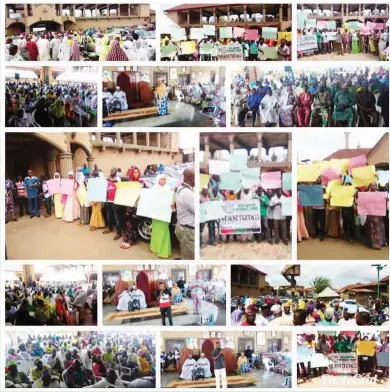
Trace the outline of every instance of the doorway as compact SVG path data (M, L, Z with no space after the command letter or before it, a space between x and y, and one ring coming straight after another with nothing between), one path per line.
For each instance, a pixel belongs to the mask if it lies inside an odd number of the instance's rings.
M254 352L255 350L254 338L248 337L239 337L238 340L238 351L239 353L243 352L247 349L248 345Z

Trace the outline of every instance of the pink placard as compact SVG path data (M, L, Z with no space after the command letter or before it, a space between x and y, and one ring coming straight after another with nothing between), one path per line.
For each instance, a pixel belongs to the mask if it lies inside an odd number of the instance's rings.
M61 180L59 179L51 179L47 181L48 188L51 195L58 194L62 193L61 192Z
M363 35L370 35L371 33L371 29L369 27L363 26L365 27L361 27L360 30L360 34Z
M366 155L359 155L361 156L354 157L349 160L349 169L362 167L367 166L367 159Z
M321 29L326 29L327 27L327 22L325 21L317 21L317 25L316 23L317 29L323 30Z
M281 176L281 172L279 171L277 172L270 172L262 173L261 176L261 186L266 189L277 189L282 187L281 181L282 182Z
M235 27L234 26L233 33L234 38L239 38L243 37L245 32L245 28Z
M245 32L245 38L246 40L250 40L257 41L259 38L259 34L258 30L254 29L246 29Z
M386 192L359 192L357 200L358 202L358 214L361 215L382 216L386 216L386 209L388 193Z
M74 180L72 179L62 179L61 182L61 186L60 193L68 196L73 195L74 184Z
M376 23L368 21L366 23L366 27L370 28L370 30L371 30L375 29Z
M384 26L384 24L382 23L375 23L375 28L379 30L383 30Z
M323 169L321 173L322 183L323 185L327 185L330 181L340 179L341 172L340 168L325 168L327 169Z

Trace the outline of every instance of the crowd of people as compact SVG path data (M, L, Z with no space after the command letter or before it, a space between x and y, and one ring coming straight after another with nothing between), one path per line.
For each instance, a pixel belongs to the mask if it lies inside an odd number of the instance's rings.
M23 80L14 80L6 82L5 103L6 126L13 127L85 127L92 126L97 120L97 92L96 85L85 83L65 83L47 84Z
M116 30L108 30L104 33L100 28L96 29L91 27L87 30L79 30L62 32L50 31L26 33L22 33L18 36L6 37L5 56L5 61L61 61L65 62L70 61L151 61L155 60L155 50L148 41L147 37L155 30L155 25L142 26L142 29Z
M29 283L22 283L5 286L5 318L6 324L19 326L46 325L96 325L97 321L97 295L95 283L86 285L81 283L39 283L35 282Z
M256 40L250 40L242 38L231 38L219 39L216 37L210 37L196 40L192 40L189 35L183 42L189 43L193 42L193 54L183 49L182 44L166 36L162 35L161 50L161 61L208 61L229 60L229 58L221 57L220 47L228 49L239 48L233 54L243 61L265 61L270 60L291 61L291 42L281 38L280 42L276 39L261 38L261 34ZM275 54L274 58L267 58L267 51L264 51L265 48L275 48ZM172 48L167 57L165 48Z
M322 73L314 71L310 73L294 71L282 72L272 72L263 75L257 80L249 81L249 72L236 74L232 83L232 125L242 127L248 126L281 127L334 127L376 127L380 126L389 127L389 72L382 67L376 72L371 72L368 66L364 69L347 71L331 70Z
M137 207L127 207L115 204L116 185L123 180L141 184L140 188L160 187L164 190L174 191L174 197L171 208L176 211L175 234L180 244L182 259L194 260L194 221L195 217L193 188L194 184L194 171L190 166L184 170L182 179L176 181L176 185L172 188L168 183L168 176L164 172L164 166L153 165L153 170L146 171L155 182L151 184L142 172L134 165L124 174L120 168L112 168L107 178L96 164L92 171L85 163L82 168L78 168L76 174L70 170L67 178L74 181L72 196L59 193L51 194L48 183L48 178L43 174L39 178L29 169L26 177L18 176L16 181L12 180L7 176L5 183L6 191L6 222L17 220L15 209L15 201L19 206L20 217L27 213L32 218L41 216L41 209L45 209L45 217L49 217L53 214L56 218L68 222L79 221L77 226L89 225L92 232L104 228L103 234L107 235L115 231L114 241L124 238L120 246L123 249L131 249L139 240L139 226L141 221L137 215ZM172 253L171 246L170 223L154 219L151 223L152 231L150 242L150 252L161 258L169 258ZM107 188L106 202L97 202L87 198L88 178L106 178ZM54 179L61 179L60 174L55 172Z
M314 355L319 355L322 360L321 366L311 362L310 360L301 363L298 357L297 371L298 382L309 382L318 377L323 377L327 375L331 375L335 377L350 373L351 377L358 373L361 377L370 377L376 375L378 379L387 381L389 377L389 367L378 365L376 361L376 357L377 353L384 353L389 355L389 335L382 337L380 333L355 332L354 335L342 332L338 333L324 334L320 332L316 334L305 333L297 336L297 342L298 346L307 347L312 357L314 363ZM342 369L340 363L339 374L331 371L329 367L325 365L332 354L345 354L352 353L356 354L357 366L356 372L345 373L350 369ZM363 342L370 342L371 352L363 355L359 353L359 348ZM322 380L323 385L327 383Z
M5 388L133 388L155 388L155 342L152 335L146 333L142 334L115 333L105 332L79 332L74 334L66 333L60 333L40 335L27 334L26 338L16 337L7 348L8 354L5 359L6 366L5 377Z
M389 303L379 299L374 300L370 297L366 304L363 306L343 304L342 300L336 299L329 302L324 302L319 299L301 298L284 299L283 301L277 297L258 297L244 296L233 299L232 303L231 325L238 326L341 326L355 326L388 325L388 321Z

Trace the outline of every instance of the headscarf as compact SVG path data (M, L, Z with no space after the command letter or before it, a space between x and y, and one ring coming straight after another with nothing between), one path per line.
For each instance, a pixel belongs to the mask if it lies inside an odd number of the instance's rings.
M100 50L99 61L106 61L107 56L110 50L110 46L109 45L110 41L108 36L106 35L105 34L101 41L101 46Z
M76 37L74 37L71 49L71 55L69 60L72 61L80 61L80 49L79 44Z
M54 177L52 178L57 179L61 179L60 173L56 172L55 174L54 172Z
M115 38L111 44L111 48L107 56L106 61L128 61L128 58L124 51L121 49L119 41L118 42Z
M58 119L64 117L65 117L65 109L64 104L62 99L58 99L51 105L51 109L50 111L54 116L54 117Z
M129 175L129 181L142 183L142 184L144 183L140 178L136 179L134 179L134 171L137 170L138 170L140 174L141 176L141 174L140 170L136 167L132 167L134 168L131 168Z
M164 174L160 174L156 177L156 181L153 187L156 188L166 190L171 190L171 189L167 182L167 176ZM165 178L166 182L162 187L159 183L159 181L164 178Z

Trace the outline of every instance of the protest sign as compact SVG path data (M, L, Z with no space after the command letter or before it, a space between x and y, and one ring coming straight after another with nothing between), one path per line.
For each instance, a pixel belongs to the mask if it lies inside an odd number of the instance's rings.
M104 178L89 178L87 184L87 200L91 202L106 202L107 200L107 180Z
M199 40L204 38L204 29L202 28L191 28L190 31L190 38L193 40Z
M325 355L321 353L313 353L311 361L311 366L313 369L316 368L326 367L326 369L329 365L329 361L326 355Z
M77 172L76 175L76 180L78 184L80 184L84 182L85 178L85 176L83 172Z
M383 171L379 170L378 172L377 170L378 183L379 185L384 186L388 183L389 183L389 171Z
M278 58L278 54L277 47L265 47L263 48L262 48L264 56L264 58L272 60L277 60Z
M216 29L215 25L203 25L203 31L204 35L209 36L215 36Z
M209 160L209 174L213 174L218 175L222 172L229 172L230 170L230 165L229 161L211 160Z
M233 34L234 38L242 38L244 36L245 32L245 28L235 27L233 29Z
M220 183L219 188L223 190L233 190L235 193L239 191L241 186L240 183L240 173L238 172L228 172L224 173L220 173Z
M360 22L358 21L349 21L348 24L350 29L359 30L360 26ZM344 26L345 28L345 23Z
M179 41L183 41L187 39L186 33L186 29L184 28L176 28L172 30L171 37L172 41L176 41L175 42Z
M349 159L331 159L329 165L330 168L339 168L341 172L341 174L345 175L346 174L349 167Z
M201 43L199 47L199 53L202 55L212 55L214 52L214 47L212 43Z
M277 39L277 27L264 27L263 26L261 35L263 39Z
M385 352L377 352L376 354L376 358L377 366L380 367L388 368L389 366L389 353Z
M223 45L225 46L220 46L218 49L218 60L230 60L239 61L243 60L243 53L242 46L240 45Z
M366 27L370 29L370 30L374 30L376 27L376 23L369 21L366 22Z
M223 201L210 201L199 204L204 211L204 216L205 222L214 220L218 220L224 217L225 215Z
M280 171L276 171L274 172L266 172L261 174L261 186L265 189L276 189L281 188L281 173Z
M354 186L339 186L333 188L330 195L331 199L330 198L330 203L332 207L350 207L353 205L354 199L355 190Z
M305 35L298 35L297 38L297 50L298 52L302 52L313 51L318 49L316 35L312 34L309 34Z
M297 28L299 29L303 29L305 27L305 23L307 18L307 16L302 10L298 9L297 12Z
M324 195L324 199L329 199L332 192L335 189L342 186L342 181L340 180L331 180L333 181L329 181L326 188L326 194Z
M142 188L142 184L138 182L131 181L129 182L124 182L116 183L116 190L114 202L115 204L125 206L134 207L139 196Z
M225 39L232 38L233 36L233 31L232 27L220 27L219 30L219 39Z
M329 41L335 41L337 38L337 32L327 32L326 34L326 38L327 37Z
M154 187L150 189L142 189L139 196L139 201L137 207L137 215L170 223L172 214L173 192L162 188Z
M364 35L364 36L372 34L371 33L371 29L369 27L365 26L361 27L360 28L360 35Z
M242 200L237 200L233 201L224 201L224 206L225 216L220 219L220 234L236 234L257 233L261 233L261 221L259 200L250 200L246 201Z
M301 345L297 346L297 362L298 364L301 363L311 362L312 356L312 352L308 346L304 345Z
M282 215L285 216L292 216L292 198L290 197L284 197L283 195L282 200Z
M245 32L245 40L256 41L260 40L259 39L259 33L257 29L246 29Z
M367 166L367 159L366 155L361 155L356 157L350 158L349 163L349 169L363 167Z
M206 221L206 210L205 206L202 205L205 203L201 203L200 205L199 214L199 219L200 223L205 223Z
M371 357L375 355L376 347L376 341L364 341L360 340L355 343L356 348L356 352L358 356L366 356Z
M338 168L329 168L322 170L321 174L322 182L323 185L327 185L329 182L330 181L340 179L341 174L341 170Z
M278 43L281 43L281 40L284 39L288 41L292 41L292 33L290 32L278 32Z
M202 188L204 186L208 186L210 179L211 176L206 174L200 174L200 187Z
M249 188L260 184L260 168L246 168L242 170L241 171L241 184L243 188Z
M59 179L51 179L47 181L48 188L51 195L57 194L61 194L61 180Z
M387 205L387 201L388 193L386 192L359 192L357 200L358 206L358 214L366 216L366 215L375 216L386 216Z
M353 168L352 171L352 175L354 182L354 186L357 187L363 186L367 186L372 182L376 182L377 178L376 179L375 166L371 165L373 166L369 166L358 168Z
M61 179L61 184L60 193L68 196L73 195L74 185L75 183L73 179Z
M358 364L357 357L356 353L352 352L350 353L340 353L328 354L329 366L329 373L332 375L353 375L358 373Z
M318 165L298 165L297 168L297 182L315 182L321 174L321 167Z
M177 50L177 46L171 43L167 44L169 45L165 45L161 46L161 56L162 58L167 57L172 57L176 55Z
M194 54L196 51L196 42L194 41L186 41L180 43L181 50L183 55L187 55Z
M307 207L312 206L323 206L324 204L322 185L298 185L298 192L300 204L304 207L307 206Z
M306 29L307 28L316 28L316 19L308 18L307 18L305 22Z
M283 191L290 190L292 190L292 177L291 173L283 173L282 178L282 187Z
M247 168L247 162L248 158L247 155L230 154L230 170L233 171L239 171L243 169Z

